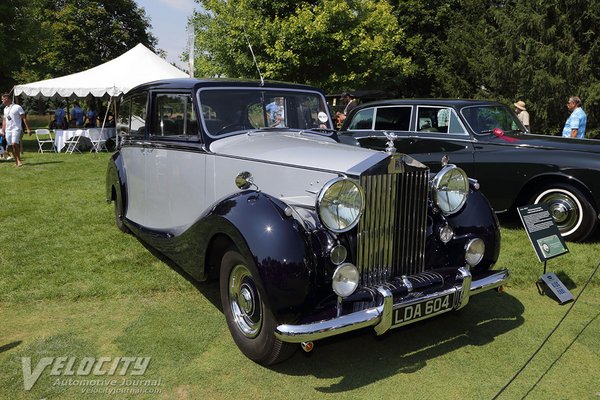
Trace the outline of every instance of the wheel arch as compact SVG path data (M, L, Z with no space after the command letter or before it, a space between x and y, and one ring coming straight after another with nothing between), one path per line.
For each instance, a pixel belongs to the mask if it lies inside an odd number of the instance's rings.
M221 260L226 252L232 247L236 249L246 258L253 273L257 274L257 283L266 296L265 300L277 316L291 315L297 313L299 308L305 308L311 291L311 279L314 270L306 232L294 218L285 215L286 204L264 193L253 191L244 191L225 198L215 205L203 219L211 228L212 233L208 237L204 257L205 274L210 279L219 277Z
M543 174L532 178L524 185L522 187L513 205L515 208L522 205L526 205L531 197L533 197L536 192L547 186L554 184L564 184L573 186L581 192L595 209L598 212L598 205L594 199L590 190L587 185L575 177L562 174Z

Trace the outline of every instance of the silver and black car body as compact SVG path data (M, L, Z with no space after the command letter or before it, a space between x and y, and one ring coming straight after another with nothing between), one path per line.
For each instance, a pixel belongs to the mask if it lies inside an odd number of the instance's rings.
M457 165L480 183L481 189L497 212L508 211L527 204L547 203L555 221L565 240L580 241L589 238L597 227L600 209L600 142L594 140L565 138L528 133L511 109L497 102L471 100L423 99L378 101L358 106L349 116L340 130L339 137L342 142L374 149L385 149L387 139L386 134L393 134L395 146L398 151L408 154L430 167L432 171L439 170L439 158L445 154Z
M475 181L469 180L461 169L449 164L433 175L426 166L406 155L347 146L338 142L322 91L306 86L278 83L259 84L254 82L188 79L153 82L134 89L123 98L119 119L120 146L109 162L107 177L107 200L114 202L117 227L131 233L169 258L198 281L218 279L223 310L232 337L244 355L265 366L288 358L300 343L309 350L315 340L370 326L378 333L466 306L471 295L502 286L508 280L508 270L492 270L500 251L500 235L497 218Z

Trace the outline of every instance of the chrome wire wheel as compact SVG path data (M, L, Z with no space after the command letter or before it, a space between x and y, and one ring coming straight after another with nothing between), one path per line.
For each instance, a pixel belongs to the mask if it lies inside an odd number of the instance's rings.
M263 318L263 313L262 304L258 290L253 280L250 272L245 265L237 265L233 269L230 274L228 286L229 298L229 304L235 324L242 334L248 338L254 338L259 334L262 326Z
M533 203L544 203L548 204L550 213L555 223L563 236L568 236L572 234L581 226L583 219L583 214L582 205L575 195L567 190L558 188L551 188L540 193Z

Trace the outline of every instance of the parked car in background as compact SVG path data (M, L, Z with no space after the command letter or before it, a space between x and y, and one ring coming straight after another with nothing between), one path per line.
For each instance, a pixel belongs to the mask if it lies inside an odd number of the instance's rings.
M197 281L218 280L225 319L235 343L247 357L266 366L287 359L299 345L309 352L315 340L370 326L379 333L466 306L471 295L502 286L508 278L508 270L492 270L500 251L500 235L497 219L484 196L460 168L449 164L433 175L425 165L388 147L384 152L338 144L323 92L307 86L277 83L183 79L149 83L133 89L123 98L119 120L120 147L109 162L106 182L107 200L114 202L116 224L122 231L131 233L172 260Z
M554 220L564 238L571 241L581 241L587 239L594 231L598 223L600 204L600 143L596 141L528 134L511 109L497 102L469 100L430 100L388 100L361 105L351 113L339 133L340 140L345 143L380 150L385 148L387 141L386 133L395 135L394 144L398 151L408 154L427 165L434 171L440 170L439 159L445 155L481 185L481 189L497 212L503 212L527 204L548 203Z

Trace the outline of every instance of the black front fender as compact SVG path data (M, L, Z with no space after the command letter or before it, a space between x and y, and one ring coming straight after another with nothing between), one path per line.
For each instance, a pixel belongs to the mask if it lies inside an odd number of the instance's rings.
M213 226L212 236L219 233L227 235L246 259L254 263L249 267L261 278L259 283L267 297L267 303L276 314L284 314L305 306L310 292L315 259L314 253L310 249L308 235L302 226L293 218L285 213L286 204L265 194L252 191L239 192L219 202L206 216L206 221L210 221Z

